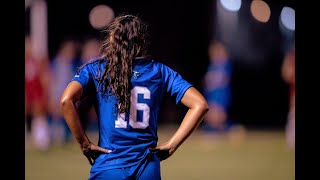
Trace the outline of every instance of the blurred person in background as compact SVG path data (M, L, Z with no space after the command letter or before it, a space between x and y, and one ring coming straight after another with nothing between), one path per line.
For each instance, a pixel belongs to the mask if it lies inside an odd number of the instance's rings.
M228 119L228 110L230 103L231 90L230 83L231 73L232 71L231 66L231 62L229 58L228 53L224 45L220 41L215 40L210 44L209 49L209 56L210 60L208 68L204 78L204 95L209 105L209 110L204 120L203 128L204 132L215 133L225 132L229 130L233 123Z
M85 38L84 42L82 44L80 59L82 64L84 64L88 62L88 61L92 59L100 56L100 40L95 37L90 37L92 36Z
M78 53L77 48L77 44L75 40L71 38L65 38L61 43L54 58L51 61L50 68L51 78L50 82L49 105L49 109L51 121L51 134L52 142L56 144L64 144L70 141L72 137L69 129L63 117L59 102L60 102L61 95L64 89L68 84L76 71L78 66L77 53Z
M282 77L285 82L289 84L289 108L288 117L285 130L286 140L287 143L289 148L294 149L295 145L295 47L293 46L288 52L285 56L283 62L281 71Z
M48 150L50 142L49 133L48 121L47 114L47 105L48 75L48 59L43 56L43 59L39 59L34 56L33 51L32 39L30 35L26 35L25 38L25 120L31 119L29 120L31 121L25 122L27 126L27 136L29 131L30 131L33 143L37 149L42 150Z
M96 113L92 104L92 99L88 96L80 102L78 102L77 106L79 113L79 117L85 130L89 129L94 131L97 130L98 124L97 116ZM83 44L81 48L80 62L82 65L88 63L89 61L90 60L95 58L100 57L100 41L96 37L88 36L90 37L86 37L82 44Z
M116 17L106 28L107 35L102 46L102 56L93 60L81 67L81 68L66 88L61 98L61 106L65 119L68 124L82 151L92 166L90 172L90 179L124 179L161 180L160 162L170 157L197 127L202 120L208 109L207 103L203 96L194 87L181 77L178 73L162 63L147 58L147 27L138 17L130 15ZM181 103L189 108L180 126L170 139L165 144L157 145L158 140L157 131L160 106L163 98L166 93L172 96L177 104ZM92 96L99 119L99 141L97 145L90 141L83 128L75 104L84 96Z

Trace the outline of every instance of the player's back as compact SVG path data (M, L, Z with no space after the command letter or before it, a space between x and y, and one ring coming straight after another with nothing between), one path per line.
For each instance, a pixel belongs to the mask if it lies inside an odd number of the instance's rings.
M111 102L102 100L104 98L97 93L99 102L100 121L101 127L109 130L104 136L100 136L100 144L103 146L107 144L111 145L110 140L112 140L112 144L114 149L119 152L121 151L128 155L130 148L135 148L141 144L141 146L152 146L157 144L157 131L158 115L160 108L162 98L165 92L165 83L163 80L160 72L155 61L146 59L135 59L133 62L133 73L130 82L131 95L130 98L130 112L118 115L115 117L115 113L109 113L103 109L115 107L115 101ZM115 123L111 123L104 119L109 116L109 119L115 119ZM101 102L106 102L104 107ZM109 115L112 114L113 118Z
M142 58L137 58L133 60L133 73L130 82L131 95L130 98L130 112L123 114L119 114L116 107L117 101L114 95L105 96L100 90L99 85L99 78L107 65L106 61L102 59L98 59L88 64L73 78L85 86L91 85L95 90L95 106L99 121L99 146L113 151L109 154L102 154L97 158L92 170L99 169L120 168L133 165L145 158L150 151L150 147L156 146L158 139L157 134L158 116L162 100L165 93L169 93L170 95L175 97L176 103L180 102L182 97L185 92L191 85L186 81L176 72L167 66L156 61Z

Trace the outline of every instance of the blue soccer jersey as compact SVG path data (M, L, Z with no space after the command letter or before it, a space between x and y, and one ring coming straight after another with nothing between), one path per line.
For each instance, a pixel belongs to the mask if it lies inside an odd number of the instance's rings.
M206 77L207 79L207 84L206 88L204 92L205 97L209 104L213 104L214 103L219 105L225 109L229 108L230 102L231 91L230 87L231 69L231 64L228 60L224 63L218 64L211 64L209 65Z
M98 79L103 71L107 63L100 58L96 58L79 70L72 80L79 82L84 89L84 93L93 92L95 97L94 102L95 107L99 120L99 146L113 151L108 154L102 154L96 159L94 164L91 169L91 172L116 168L120 168L132 166L142 161L150 152L149 148L156 146L158 139L157 135L158 119L161 103L165 93L168 93L175 98L175 102L178 104L186 91L192 85L182 78L178 73L167 66L156 61L139 58L133 60L133 74L131 78L131 98L130 113L127 113L118 115L116 106L117 100L115 96L111 95L103 95L98 86ZM96 91L89 91L93 89Z

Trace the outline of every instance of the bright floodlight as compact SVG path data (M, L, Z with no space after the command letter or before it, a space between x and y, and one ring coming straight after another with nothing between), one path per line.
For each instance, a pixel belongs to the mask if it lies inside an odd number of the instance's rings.
M238 11L240 9L241 5L241 0L220 0L220 2L224 8L230 11Z
M89 18L90 24L91 24L93 28L98 29L102 29L110 23L114 17L114 11L109 6L105 5L97 5L90 11Z
M250 8L252 16L258 21L264 23L268 22L270 18L271 12L269 5L264 1L262 0L252 0Z
M292 31L296 30L295 29L295 10L289 7L283 7L283 8L280 15L280 20L284 27Z

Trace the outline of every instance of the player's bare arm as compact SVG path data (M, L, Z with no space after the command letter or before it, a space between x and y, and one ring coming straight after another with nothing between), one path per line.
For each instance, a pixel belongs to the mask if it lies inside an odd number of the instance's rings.
M90 164L92 165L94 161L99 154L104 153L109 153L110 151L106 149L104 149L90 142L83 128L82 127L80 119L76 109L75 103L80 100L81 97L83 92L83 88L82 88L81 84L75 81L71 81L64 91L62 96L61 99L61 108L65 119L72 133L79 144L82 151L89 161Z
M166 159L172 155L178 148L191 134L198 126L203 119L208 110L209 110L208 105L205 99L197 89L193 87L190 87L185 93L181 100L182 104L189 108L189 109L184 118L180 126L175 133L171 138L169 141L154 148L151 148L152 150L159 151L159 155L161 161L162 160Z

